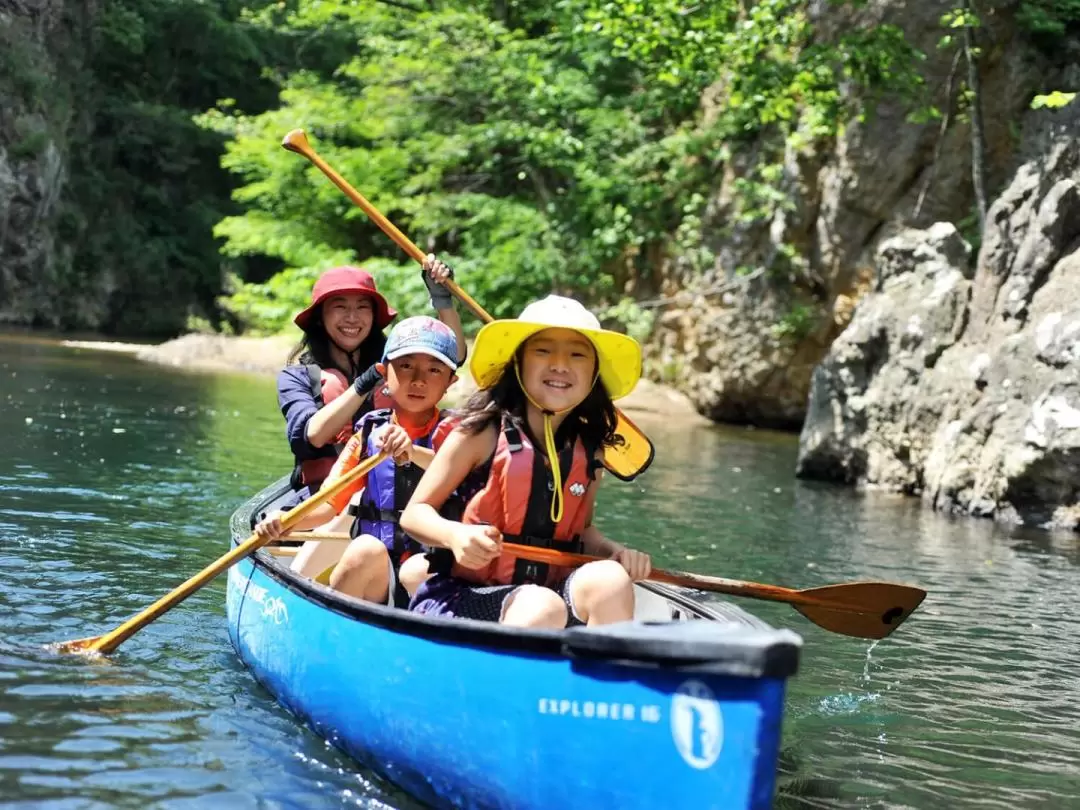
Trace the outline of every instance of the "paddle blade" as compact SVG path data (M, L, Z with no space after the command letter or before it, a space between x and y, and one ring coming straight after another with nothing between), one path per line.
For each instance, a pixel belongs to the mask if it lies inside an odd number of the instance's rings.
M854 582L800 590L798 602L792 601L793 607L815 624L830 631L855 637L877 639L887 637L920 605L926 595L925 591L917 587L887 582Z
M602 460L605 467L613 475L623 481L631 481L650 467L655 454L654 446L644 432L639 428L621 411L617 411L616 445L604 447Z
M46 645L46 649L52 651L61 653L82 654L98 654L95 647L102 637L100 636L95 636L61 642L57 642Z

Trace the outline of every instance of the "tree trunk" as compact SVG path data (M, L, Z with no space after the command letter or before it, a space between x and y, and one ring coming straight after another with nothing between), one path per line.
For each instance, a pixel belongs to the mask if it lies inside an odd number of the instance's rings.
M971 140L972 156L971 165L973 185L981 232L985 230L987 203L985 173L985 142L981 103L981 83L979 73L977 45L975 38L975 27L965 18L973 12L970 0L962 0L962 7L965 13L964 38L964 51L966 59L968 84L971 94L969 115L971 126Z

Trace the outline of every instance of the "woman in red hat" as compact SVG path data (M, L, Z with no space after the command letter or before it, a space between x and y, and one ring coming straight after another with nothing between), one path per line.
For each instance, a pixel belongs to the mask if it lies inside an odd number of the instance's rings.
M304 335L277 379L279 404L286 421L287 438L296 461L293 477L294 489L316 491L336 460L340 437L349 438L355 420L379 405L377 389L382 382L374 365L381 360L386 339L383 330L397 314L378 291L371 273L359 268L343 266L324 271L313 287L311 304L293 319ZM465 359L465 341L458 312L454 309L452 295L442 282L452 277L452 269L429 253L423 265L422 274L438 318L454 331L459 345L459 363Z

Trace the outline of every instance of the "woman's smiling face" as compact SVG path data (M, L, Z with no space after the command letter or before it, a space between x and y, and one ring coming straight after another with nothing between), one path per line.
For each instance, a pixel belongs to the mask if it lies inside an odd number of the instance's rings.
M346 352L353 352L370 334L374 321L374 312L371 298L363 294L345 294L330 297L322 304L322 318L325 329L332 342Z
M542 409L556 413L572 409L585 399L595 382L597 358L595 349L590 341L577 331L561 328L549 328L535 334L524 342L521 363L521 381L527 393Z

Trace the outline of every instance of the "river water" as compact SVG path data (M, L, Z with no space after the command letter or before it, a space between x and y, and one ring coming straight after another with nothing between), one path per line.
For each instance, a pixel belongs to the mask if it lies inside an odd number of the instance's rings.
M67 348L24 336L0 341L0 807L413 807L415 803L307 732L251 679L229 645L224 619L223 577L142 631L103 664L48 653L42 645L110 630L225 551L228 515L247 496L279 476L289 464L271 379L244 375L192 373L144 365L127 356ZM1080 808L1080 642L1073 613L1080 600L1080 538L931 514L912 501L794 480L795 436L737 429L685 428L661 422L647 425L660 451L652 471L632 486L608 481L601 496L601 525L609 535L650 551L661 566L802 588L854 579L887 579L916 583L930 591L922 607L892 637L876 643L828 634L783 605L744 601L742 606L805 637L801 671L790 683L777 808Z

